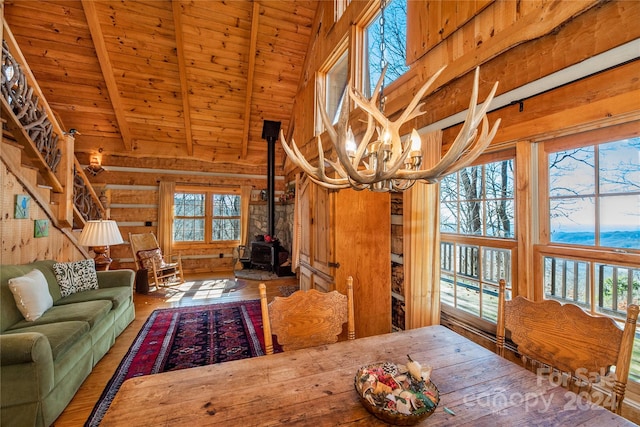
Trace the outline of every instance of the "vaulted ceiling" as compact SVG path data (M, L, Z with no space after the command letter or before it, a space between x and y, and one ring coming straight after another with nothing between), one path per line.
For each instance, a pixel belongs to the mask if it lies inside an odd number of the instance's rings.
M47 100L65 130L76 129L75 153L92 153L99 150L106 156L191 159L251 166L265 164L267 145L262 138L263 120L281 121L283 129L288 129L293 105L304 63L318 2L309 0L190 0L148 0L144 1L76 0L37 1L33 0L5 0L5 19Z

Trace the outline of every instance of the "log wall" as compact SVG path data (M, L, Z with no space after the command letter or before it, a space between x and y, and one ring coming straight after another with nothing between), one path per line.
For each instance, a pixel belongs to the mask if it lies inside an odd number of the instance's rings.
M204 162L171 161L166 159L130 159L122 157L117 163L125 166L113 167L105 166L105 171L91 178L92 184L95 188L106 195L109 217L118 223L124 240L128 241L129 233L153 232L157 237L158 229L158 219L159 181L173 181L181 185L191 185L205 188L218 187L222 188L229 187L238 188L242 185L249 185L253 188L252 192L257 193L266 188L266 167L262 168L249 167L232 171L227 167ZM182 245L173 251L175 256L178 252L182 255L183 269L188 273L215 271L230 271L233 266L233 251L236 246L225 243L218 243L210 245ZM111 256L114 261L111 268L135 268L131 247L127 244L111 247ZM285 180L280 176L275 180L276 198L285 191ZM88 162L88 157L79 154L80 161Z

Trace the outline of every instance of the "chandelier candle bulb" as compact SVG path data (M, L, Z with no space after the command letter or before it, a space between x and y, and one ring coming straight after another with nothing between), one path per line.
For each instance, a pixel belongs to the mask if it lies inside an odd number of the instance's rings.
M357 147L355 142L355 138L352 131L351 127L349 127L347 132L346 143L346 151L349 157L353 161Z

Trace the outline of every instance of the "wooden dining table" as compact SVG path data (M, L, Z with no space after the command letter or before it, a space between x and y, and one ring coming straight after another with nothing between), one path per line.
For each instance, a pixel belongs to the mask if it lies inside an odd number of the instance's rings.
M124 382L102 421L101 426L274 426L286 424L308 426L356 425L361 426L387 425L367 411L360 402L354 387L354 376L359 367L381 361L407 363L407 356L433 368L431 378L440 391L440 402L433 414L420 423L426 426L454 425L485 426L631 426L635 424L601 407L592 405L548 378L540 377L442 326L431 326L305 349L134 378Z

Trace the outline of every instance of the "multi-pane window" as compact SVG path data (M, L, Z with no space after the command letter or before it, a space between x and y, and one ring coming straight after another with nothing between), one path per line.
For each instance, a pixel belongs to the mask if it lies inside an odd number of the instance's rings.
M550 235L552 242L576 245L640 249L640 138L633 138L608 143L569 149L548 153L549 168Z
M601 260L586 251L583 258L580 251L597 248L603 252L623 253L640 249L640 138L630 138L606 143L571 147L560 145L557 149L551 144L547 153L548 171L549 223L549 243L567 246L566 256L543 256L543 276L545 296L577 303L589 310L624 318L628 304L640 302L640 266Z
M212 234L211 239L215 241L224 240L240 240L240 196L236 195L222 194L213 194L213 201Z
M219 194L211 192L176 192L174 196L174 213L173 234L175 242L191 242L208 243L219 241L240 240L240 222L241 217L240 196L235 194Z
M465 168L456 173L446 176L441 183L441 232L507 238L514 238L514 180L513 159L502 161L473 166Z
M174 193L174 225L173 229L174 241L204 241L205 215L205 194L189 193Z
M497 319L498 289L500 278L510 283L516 243L513 239L515 231L514 202L514 163L512 158L465 168L444 178L440 186L441 200L440 208L441 220L441 303L494 323Z
M366 28L364 33L365 41L363 64L363 86L362 91L365 96L370 97L380 77L384 64L388 64L385 76L384 85L386 86L405 73L409 68L406 64L406 36L407 14L407 0L387 0L384 10L384 18L382 22L380 11Z

